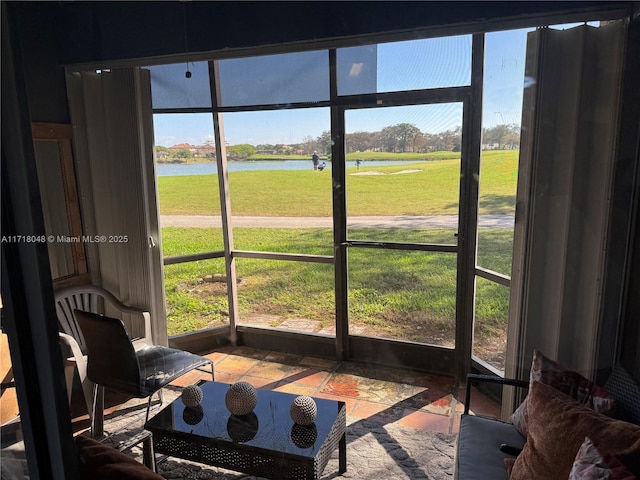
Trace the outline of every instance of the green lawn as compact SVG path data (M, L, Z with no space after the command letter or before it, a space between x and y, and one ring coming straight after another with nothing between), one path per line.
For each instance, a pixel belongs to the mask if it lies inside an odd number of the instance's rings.
M377 336L445 344L453 338L455 309L456 260L453 254L351 248L349 252L349 313L351 326L372 328ZM374 157L358 154L366 160L359 170L348 166L346 189L348 215L432 215L457 213L460 168L459 153L437 152L412 164L371 167L366 162ZM241 318L258 314L280 319L301 318L319 321L323 327L335 324L334 275L332 265L239 258L236 262L239 285L238 301ZM233 215L280 216L332 216L331 172L309 171L261 171L233 172L229 174L231 206ZM202 281L208 275L225 275L224 260L214 259L165 267L169 336L228 323L228 308L225 283ZM233 228L236 248L247 250L331 255L333 251L332 229L271 229ZM159 177L160 210L162 214L215 215L220 213L217 176ZM483 152L480 185L480 214L513 214L517 176L518 151ZM475 341L495 345L495 338L504 339L509 299L508 288L480 279L477 283ZM164 227L162 231L164 256L223 250L221 229ZM513 230L508 229L482 229L479 235L478 265L506 274L510 273ZM426 243L451 243L455 232L451 229L376 229L349 230L350 238ZM396 173L415 169L412 173Z
M410 161L439 160L460 158L460 153L445 151L440 152L422 153L404 152L400 153L380 152L361 152L347 153L346 158L347 162L352 162L359 158L366 161L379 160L390 161L388 160ZM263 160L311 160L310 155L291 155L265 154L261 153L252 155L248 160L258 161ZM327 155L320 155L320 157L326 159Z
M412 320L444 326L450 325L455 313L455 255L438 253L383 251L364 249L351 249L349 253L349 298L352 324L387 325L386 331L391 337L418 340ZM333 270L331 265L240 258L236 260L239 285L239 304L241 315L258 313L318 320L327 325L334 322L335 314L333 283ZM227 323L227 299L224 284L197 281L207 275L224 274L224 263L221 258L164 267L168 313L168 334L172 335ZM235 239L247 249L270 250L264 241L265 233L275 246L272 250L279 250L294 238L301 239L295 245L310 253L325 253L331 250L332 241L329 229L261 229L243 228L234 230ZM164 256L222 250L221 229L164 227L162 231ZM495 303L484 302L477 311L477 335L493 331L494 325L505 323L508 296ZM511 230L495 230L488 231L493 253L494 267L508 269L510 262ZM443 229L407 230L406 242L426 241L439 243L453 234L452 230ZM478 286L480 295L487 294L495 288L489 283ZM353 231L354 236L367 235L365 231Z
M347 210L349 215L433 215L457 212L460 166L459 160L449 159L380 167L370 167L365 164L358 170L354 167L347 167ZM330 171L317 172L310 169L303 171L258 171L230 172L229 177L231 205L233 215L286 216L331 216L332 200ZM161 214L216 215L220 213L217 175L165 177L158 178ZM518 151L494 151L483 153L483 166L489 173L481 178L481 214L513 213L514 195L517 176ZM414 173L392 174L405 170L418 170ZM444 154L457 155L450 152L437 152L428 155ZM366 175L372 171L379 172L384 175Z

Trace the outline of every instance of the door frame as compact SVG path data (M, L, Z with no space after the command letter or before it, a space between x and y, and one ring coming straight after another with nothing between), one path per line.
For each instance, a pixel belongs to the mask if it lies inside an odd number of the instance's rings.
M339 359L367 360L387 364L402 358L404 365L408 362L419 368L429 367L438 371L454 374L462 380L471 370L472 360L473 324L479 183L482 118L483 69L484 61L484 33L472 35L471 85L467 86L417 91L382 93L338 97L335 89L337 68L335 49L330 50L331 72L331 98L332 158L335 166L332 170L334 189L334 248L336 287L336 354ZM401 244L390 242L349 241L347 237L346 184L345 111L349 110L395 106L425 105L439 103L462 103L463 107L458 236L457 247L447 248L424 248L425 244ZM426 344L349 335L348 314L347 260L349 248L369 248L411 250L448 251L457 253L457 272L455 346L452 352L445 348Z

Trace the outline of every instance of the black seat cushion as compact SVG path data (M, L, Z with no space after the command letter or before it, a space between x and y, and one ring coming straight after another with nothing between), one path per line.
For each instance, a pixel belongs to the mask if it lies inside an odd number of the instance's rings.
M504 462L504 458L515 458L500 450L500 446L504 444L521 449L524 445L526 440L513 425L496 420L473 415L462 415L458 439L458 451L456 459L456 478L467 480L508 480L508 474Z
M184 351L161 346L148 346L136 352L140 374L140 396L149 396L168 383L195 368L212 363L207 358Z

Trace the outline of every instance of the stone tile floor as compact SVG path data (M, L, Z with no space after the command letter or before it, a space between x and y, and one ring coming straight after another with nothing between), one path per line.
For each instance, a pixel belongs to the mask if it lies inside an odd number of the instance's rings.
M214 362L215 376L216 381L228 383L247 381L255 387L346 402L347 415L356 419L365 419L386 424L393 423L402 426L444 433L457 433L464 406L465 386L461 386L455 391L454 378L440 375L403 369L368 365L356 362L342 362L244 347L226 347L205 355ZM481 415L500 418L500 405L474 388L472 395L472 412ZM174 381L173 385L177 387L193 384L202 379L210 381L210 374L193 371ZM89 428L88 415L74 415L73 428L76 433ZM105 415L113 414L126 399L112 393L110 402L105 409Z
M381 478L452 478L455 436L458 432L465 394L464 386L457 388L452 377L431 374L417 371L368 365L356 362L342 362L242 347L228 347L205 355L214 362L216 381L228 383L246 381L257 387L342 401L346 403L349 431L348 448L359 453L348 457L348 471L337 478L361 478L361 471L374 465L390 468ZM112 422L113 441L117 443L120 434L132 425L139 426L140 409L121 397L112 395L104 416ZM501 410L498 404L474 389L472 393L472 412L497 418ZM165 394L165 400L169 401L176 396L183 386L210 379L210 374L194 371L175 381ZM163 459L163 476L173 478L186 467L180 461ZM77 434L89 429L88 415L74 415L73 428ZM205 467L197 476L194 469L183 479L210 478L210 467ZM332 459L327 469L329 478L334 478L338 460ZM229 479L250 478L239 474L227 472ZM195 463L188 468L197 468Z
M216 381L231 383L242 381L250 382L255 387L342 401L346 403L348 416L444 433L457 433L461 414L463 410L464 386L455 391L454 378L403 369L366 365L354 362L341 362L243 347L228 347L205 355L214 361ZM494 417L500 417L500 405L474 389L472 393L472 412ZM194 371L175 381L173 385L180 386L192 384L201 379L209 379L208 374Z

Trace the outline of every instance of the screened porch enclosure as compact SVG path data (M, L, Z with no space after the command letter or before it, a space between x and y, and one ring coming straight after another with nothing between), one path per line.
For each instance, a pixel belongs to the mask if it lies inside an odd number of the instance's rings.
M168 330L179 335L178 342L213 334L210 327L230 328L240 336L260 333L277 344L280 334L307 336L326 356L349 355L350 337L373 338L434 353L444 349L441 371L452 373L458 308L458 233L464 123L470 133L472 35L217 60L203 63L149 66L155 124L167 124L169 119L218 124L208 142L225 147L223 155L217 147L209 162L215 162L215 173L198 178L198 189L188 179L158 177L164 252ZM174 158L179 146L170 145L167 127L156 128L156 151ZM438 148L450 150L435 176L411 166L431 163ZM179 216L209 216L216 226L201 228L195 220L181 229L170 224ZM197 331L187 295L209 313ZM314 171L311 159L315 151L327 169ZM227 286L227 309L219 304L222 285ZM308 165L303 171L288 170L287 161ZM447 227L436 226L445 203ZM259 166L273 159L283 162L282 168ZM413 218L429 217L423 229L417 227ZM227 270L235 270L236 282L225 282ZM397 75L399 65L413 65L405 75ZM447 192L434 203L429 191ZM170 201L181 187L181 204ZM482 37L476 37L477 49L481 52ZM241 150L249 144L251 156ZM204 306L210 298L214 308Z
M53 293L61 282L102 284L129 304L154 311L154 342L217 354L229 343L281 352L286 350L366 364L365 387L376 381L381 365L456 373L455 385L467 371L493 372L490 362L504 362L505 376L527 379L532 347L600 384L618 362L638 378L637 275L638 152L640 99L637 95L639 30L638 5L632 2L513 2L469 4L462 10L444 2L405 2L401 10L382 2L306 2L280 9L258 1L249 10L240 2L136 2L119 5L108 2L3 2L3 30L3 230L6 234L61 235L127 235L129 246L2 244L3 329L8 332L30 473L45 478L73 478L76 468L53 306ZM413 119L367 128L354 124L356 109L366 113L450 103L463 105L459 164L464 177L478 176L477 212L467 205L474 192L466 181L459 182L458 223L467 226L476 217L476 231L458 229L455 245L475 236L476 248L453 252L434 251L450 238L421 236L398 241L406 227L376 239L347 207L353 199L352 182L394 178L403 185L393 195L424 193L409 184L418 174L349 175L369 170L418 169L407 164L378 165L361 153L379 148L365 144L370 134ZM312 171L311 157L302 154L303 172L330 182L329 214L324 199L315 210L318 223L295 226L322 231L315 242L286 236L286 228L266 240L256 230L274 230L273 217L241 215L242 180L226 191L237 164L256 165L232 159L241 144L255 145L260 154L294 155L286 147L303 142L290 127L271 149L268 140L233 137L232 117L246 119L255 112L304 112L314 110L323 112L322 131L307 128L309 144L328 165L322 172ZM238 107L220 104L214 62L327 50L329 77L328 99L312 103L261 104L253 98ZM437 295L424 273L451 260L466 303L457 302L454 346L436 346L423 336L421 341L395 339L389 331L371 336L357 331L354 318L396 308L420 310L420 295L396 296L403 286ZM422 74L387 89L381 80L383 45L449 37L471 37L472 59L478 55L473 37L484 36L483 71L464 70L457 85L423 81ZM258 324L244 310L251 272L276 272L302 286L305 281L331 291L306 302L334 308L333 333L301 331L298 319L313 319L298 301L292 328ZM152 68L175 65L181 81L187 69L207 85L211 105L153 113L152 80L143 78ZM214 165L200 186L169 189L161 169L160 148L189 143L195 166ZM206 115L207 131L194 138L158 141L161 117ZM179 203L195 190L203 202L205 227L169 224L165 209L172 196ZM73 163L77 186L76 217L64 213L60 184L69 178L66 162ZM72 131L70 138L56 138L58 151L36 136L36 123L57 123ZM194 321L179 333L168 330L167 314L174 305ZM98 75L107 96L89 107L79 102L99 93L75 79ZM446 151L440 146L429 152L416 136L395 146L397 155ZM506 332L506 343L488 343L505 354L496 357L480 343ZM337 86L374 67L365 85ZM420 268L414 275L388 271L389 262ZM447 131L415 125L435 143ZM507 389L503 396L503 418L517 401ZM465 163L477 143L479 166ZM419 166L436 165L453 159L421 159ZM440 70L454 55L428 61ZM172 245L168 231L186 230ZM334 72L332 64L349 61L349 68ZM344 168L334 168L336 153L344 156ZM509 223L500 219L512 209L518 212ZM111 122L85 125L107 114ZM227 283L237 285L235 302ZM439 97L446 91L470 95ZM419 54L405 63L421 63ZM193 123L179 122L195 133ZM518 98L516 109L507 99ZM517 56L504 46L521 50Z
M154 163L147 161L142 181L147 189L146 205L157 207L157 233L152 220L147 232L157 247L149 288L159 313L157 327L165 331L170 345L200 351L231 342L272 350L411 367L460 376L472 369L501 376L520 363L521 347L538 327L526 320L538 314L523 292L525 281L542 282L554 276L555 265L539 269L529 258L541 246L530 238L543 238L560 225L577 241L584 222L605 232L608 214L594 201L583 210L578 195L566 205L579 206L549 224L531 222L557 212L557 204L540 202L544 180L533 166L546 135L558 136L557 162L545 174L577 162L580 153L562 148L576 140L570 133L604 111L613 119L617 110L615 86L621 70L613 54L604 74L592 78L606 94L591 112L576 112L548 131L534 128L542 121L558 121L557 111L538 109L555 77L550 67L540 72L534 67L550 56L549 42L575 46L597 44L620 53L624 22L612 22L456 35L446 37L381 40L365 45L291 51L283 47L220 56L200 54L193 62L167 58L166 63L81 73L105 81L120 70L132 71L133 79L117 87L148 99L139 138L145 148L153 144ZM589 305L565 305L553 314L552 329L570 328L563 323L579 309L596 325L597 297ZM613 159L611 148L602 168L580 172L593 181L604 179L598 195L606 203ZM566 244L556 259L567 268L579 259ZM604 232L578 255L601 255ZM603 129L599 152L613 146L613 129ZM579 59L588 71L601 57L583 51ZM523 207L524 216L515 216L517 200ZM315 154L324 167L316 170L312 159ZM579 78L571 78L567 88L582 84ZM556 195L568 194L558 183ZM593 343L595 330L583 340Z

